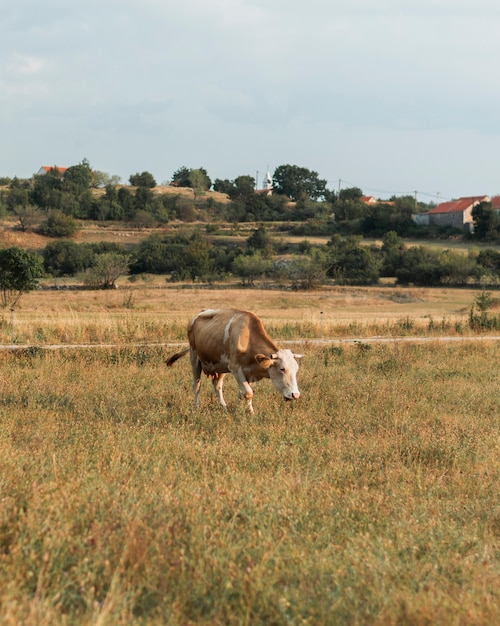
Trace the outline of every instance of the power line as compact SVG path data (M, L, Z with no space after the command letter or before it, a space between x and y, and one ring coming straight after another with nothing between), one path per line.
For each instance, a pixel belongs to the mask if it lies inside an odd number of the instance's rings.
M348 181L344 179L340 179L332 183L332 181L328 181L329 184L336 184L338 183L340 192L340 183L346 184L352 187L356 187L368 192L379 194L387 194L391 196L415 196L415 190L407 191L399 191L379 189L372 188L368 187ZM429 197L435 198L439 200L451 200L454 198L449 198L444 196L439 192L432 193L432 192L417 191L418 195L423 195Z

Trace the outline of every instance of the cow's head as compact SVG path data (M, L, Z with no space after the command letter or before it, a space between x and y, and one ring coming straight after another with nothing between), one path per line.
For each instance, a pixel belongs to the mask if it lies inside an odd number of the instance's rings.
M300 393L297 384L296 375L299 367L298 360L303 356L299 354L294 354L290 349L284 349L268 356L261 354L256 355L256 359L260 366L268 371L269 377L278 391L281 393L285 400L290 400L299 399Z

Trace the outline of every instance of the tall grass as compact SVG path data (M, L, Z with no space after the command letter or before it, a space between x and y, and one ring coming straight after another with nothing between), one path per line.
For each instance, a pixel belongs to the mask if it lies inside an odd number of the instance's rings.
M198 410L191 409L189 362L181 362L169 370L164 367L166 352L160 347L54 352L35 350L0 355L3 380L0 402L0 623L4 624L311 624L494 624L500 615L499 380L497 344L453 343L309 348L298 375L302 396L296 403L283 403L268 380L255 385L254 416L244 414L234 380L227 381L228 412L219 409L205 380Z
M374 335L395 336L414 334L439 336L445 334L488 333L496 327L476 324L471 327L470 311L478 292L470 290L434 289L354 288L348 287L303 293L282 291L231 289L224 290L165 288L140 286L108 291L36 291L25 295L13 315L7 311L0 315L0 344L104 344L157 343L185 341L187 321L202 308L232 307L250 309L261 317L269 334L276 339L362 337ZM488 318L498 323L498 313L493 309Z

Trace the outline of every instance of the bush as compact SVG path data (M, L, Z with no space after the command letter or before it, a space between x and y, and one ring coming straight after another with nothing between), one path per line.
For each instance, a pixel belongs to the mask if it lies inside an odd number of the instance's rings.
M65 237L72 237L80 228L79 223L74 218L59 211L52 211L45 222L41 225L39 230L40 234L51 237L56 237L60 238Z
M1 306L4 308L9 307L13 308L23 294L37 287L39 278L43 277L43 269L40 257L34 253L14 246L0 250L0 284Z

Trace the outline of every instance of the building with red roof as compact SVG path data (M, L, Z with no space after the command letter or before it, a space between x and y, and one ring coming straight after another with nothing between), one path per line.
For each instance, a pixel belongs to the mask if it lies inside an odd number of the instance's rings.
M473 208L482 202L491 202L490 196L484 196L477 196L465 197L455 200L441 203L426 213L414 217L416 222L439 226L449 226L471 232L473 229L473 223L472 212Z
M43 175L47 174L50 170L57 170L62 176L68 168L67 167L51 166L43 166L37 171L36 175Z

